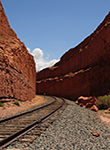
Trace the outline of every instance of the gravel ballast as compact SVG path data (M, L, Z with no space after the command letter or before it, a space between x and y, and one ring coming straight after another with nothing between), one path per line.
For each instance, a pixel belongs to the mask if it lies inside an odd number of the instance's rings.
M83 108L75 104L74 102L70 101L67 100L68 104L68 105L64 111L59 118L50 125L47 129L47 130L42 133L34 142L30 144L26 147L23 145L19 145L19 141L17 144L17 141L13 142L14 143L6 148L10 149L14 148L18 149L37 150L110 150L110 126L106 124L101 122L97 117L97 113L85 108ZM97 137L93 135L93 132L96 131L101 135Z

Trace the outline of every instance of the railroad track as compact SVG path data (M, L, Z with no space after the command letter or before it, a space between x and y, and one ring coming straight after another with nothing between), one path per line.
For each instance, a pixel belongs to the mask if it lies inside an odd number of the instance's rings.
M39 128L41 123L45 121L56 112L65 104L65 100L63 98L51 97L54 98L54 101L51 103L36 109L25 113L2 120L0 120L0 150L4 148L19 137L22 136L28 132L36 127ZM34 137L32 133L31 134L31 139L33 138L34 140L35 136L35 135L39 135L39 134L38 130L36 133L34 130ZM44 130L46 129L42 129L40 130ZM25 138L24 138L25 140L27 139ZM26 140L29 141L29 140L30 139ZM28 137L29 139L29 136Z

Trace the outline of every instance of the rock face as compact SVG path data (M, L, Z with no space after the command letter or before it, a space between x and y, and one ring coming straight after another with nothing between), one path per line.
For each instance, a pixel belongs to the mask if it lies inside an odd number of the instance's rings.
M11 29L6 16L3 8L1 2L0 3L0 99L10 99L29 100L35 97L36 86L35 84L36 76L35 63L33 57L28 52L23 42L20 41L14 31Z
M95 31L76 47L71 49L62 56L59 62L54 65L53 67L47 68L37 73L36 76L37 83L36 86L36 90L38 94L43 94L61 96L74 100L76 100L79 96L83 95L84 96L96 96L101 95L108 94L110 90L110 75L109 77L110 71L110 13L109 13Z

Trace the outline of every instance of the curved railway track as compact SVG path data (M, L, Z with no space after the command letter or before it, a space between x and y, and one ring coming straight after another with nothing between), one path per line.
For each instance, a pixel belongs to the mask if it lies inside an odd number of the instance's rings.
M39 125L46 120L52 115L56 112L65 104L65 100L62 98L53 97L54 99L54 101L49 104L45 105L41 107L25 113L2 120L0 120L0 150L4 148L19 137L23 135L31 130L37 126L41 126Z

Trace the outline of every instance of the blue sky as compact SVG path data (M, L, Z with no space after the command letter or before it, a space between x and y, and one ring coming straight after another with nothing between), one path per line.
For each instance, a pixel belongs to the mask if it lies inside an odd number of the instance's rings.
M42 67L43 63L47 64L47 66L52 65L53 65L52 62L59 60L62 55L69 49L74 47L94 31L96 28L103 20L108 13L110 9L110 0L1 0L2 3L9 21L10 25L14 30L17 34L17 35L25 44L28 49L30 49L30 53L36 56L36 60L40 58L40 64L41 66L36 70L40 70ZM35 62L39 64L39 59L38 62L37 61Z

